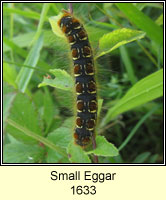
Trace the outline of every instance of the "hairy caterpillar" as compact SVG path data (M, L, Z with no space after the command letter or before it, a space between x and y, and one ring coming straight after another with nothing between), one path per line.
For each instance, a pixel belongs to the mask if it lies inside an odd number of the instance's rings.
M93 59L92 50L88 38L88 36L83 26L70 12L64 11L63 16L57 21L58 25L67 38L71 48L71 53L73 61L74 68L75 84L75 89L77 97L76 108L77 108L76 123L74 133L75 143L81 146L86 146L90 141L92 136L94 136L97 117L97 100L96 87L96 83L94 75L94 63Z

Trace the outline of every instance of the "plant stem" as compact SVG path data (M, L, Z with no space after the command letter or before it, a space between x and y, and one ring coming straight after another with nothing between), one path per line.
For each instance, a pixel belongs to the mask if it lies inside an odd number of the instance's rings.
M96 141L94 136L92 136L92 141L93 149L96 149ZM93 154L93 159L94 163L98 163L98 156L94 155Z
M72 15L73 14L73 10L72 3L67 4L69 5L69 11Z

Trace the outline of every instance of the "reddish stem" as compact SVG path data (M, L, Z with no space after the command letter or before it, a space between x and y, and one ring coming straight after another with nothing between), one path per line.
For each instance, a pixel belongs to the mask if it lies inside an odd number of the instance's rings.
M73 14L73 10L72 3L67 4L69 5L69 10L70 14Z

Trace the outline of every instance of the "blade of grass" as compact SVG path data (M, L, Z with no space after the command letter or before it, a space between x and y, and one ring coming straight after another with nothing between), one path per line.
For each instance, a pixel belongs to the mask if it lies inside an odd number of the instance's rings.
M10 15L10 40L13 40L13 36L14 24L14 16L12 12ZM10 52L11 59L14 63L14 58L13 51L12 48ZM14 3L9 3L8 5L12 8L13 6L14 8Z
M54 11L55 15L58 15L60 11L57 7L55 3L51 3L51 6Z
M29 53L25 50L21 48L13 42L9 40L5 37L3 37L3 41L9 48L13 49L15 53L16 53L24 58L26 58L26 57L28 54ZM38 65L45 69L49 69L52 67L50 66L45 62L41 60L39 60L38 63ZM19 64L17 63L17 65L21 65ZM26 66L28 65L23 65Z
M136 132L139 128L146 120L146 119L152 115L159 107L158 105L155 107L142 117L140 121L139 119L139 121L136 125L131 131L130 133L124 141L120 146L118 149L119 151L123 149L128 143L135 134Z
M35 44L31 49L24 63L25 65L29 65L35 67L39 59L40 55L40 51L42 47L43 43L43 36L41 35ZM19 73L16 79L16 83L18 84L18 89L19 87L20 91L25 92L26 89L28 85L34 71L33 69L23 68L19 71Z
M12 120L10 119L5 120L12 126L23 132L25 134L38 141L42 143L48 147L56 151L62 155L66 157L66 154L64 153L64 149L60 148L60 147L55 145L51 142L45 138L29 130L24 127L21 126Z
M3 10L4 14L7 13L13 13L29 18L36 19L40 19L40 14L36 12L32 11L24 11L14 8L3 7Z
M95 24L96 25L100 25L102 27L110 29L110 30L119 28L119 26L112 24L109 23L96 21L92 19L91 15L89 15L91 22Z
M98 119L100 117L100 113L102 108L103 103L103 99L98 99L98 113L97 111Z
M141 43L137 41L137 43L147 56L154 64L158 69L159 67L159 65L150 53Z
M44 3L40 17L40 19L37 29L37 31L31 43L31 45L35 43L38 39L42 32L42 28L46 17L49 9L50 7L50 3Z
M5 64L6 63L10 64L14 64L18 66L19 67L25 67L31 69L37 70L41 72L48 73L49 73L49 70L45 70L41 68L37 67L34 68L34 67L28 65L24 65L19 63L9 62L11 61L5 61L5 59L3 63Z
M163 43L163 32L161 27L159 26L147 16L142 12L137 9L132 3L115 3L118 8L129 18L131 22L132 22L139 28L145 32L146 32L147 36L149 36L149 38L153 40L160 45L164 44Z
M143 163L150 157L151 153L149 152L144 152L140 154L131 162L134 163Z
M142 79L138 82L131 88L129 90L124 97L122 97L119 101L114 107L109 109L101 124L101 128L115 117L120 114L131 109L146 103L163 95L163 69L160 70Z
M120 47L120 53L126 69L128 76L129 79L133 86L137 81L137 79L135 75L134 76L134 72L133 68L134 69L129 55L128 54L127 49L124 45Z
M118 26L122 28L123 26L113 17L108 13L107 14L106 10L104 10L101 8L96 4L94 5L106 16L111 20Z

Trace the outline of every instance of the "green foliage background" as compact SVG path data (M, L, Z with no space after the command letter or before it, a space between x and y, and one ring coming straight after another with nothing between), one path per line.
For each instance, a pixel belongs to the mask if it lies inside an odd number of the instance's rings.
M3 163L89 163L93 162L93 154L97 155L100 163L163 163L163 69L163 7L162 3L73 3L74 14L82 21L89 34L89 38L94 51L98 83L99 105L100 112L96 134L97 149L90 148L84 150L73 144L72 129L74 125L73 110L74 106L73 99L73 88L74 82L71 71L72 65L69 47L65 39L57 36L53 33L49 21L49 17L57 15L64 9L68 8L68 3L3 3L3 135Z

